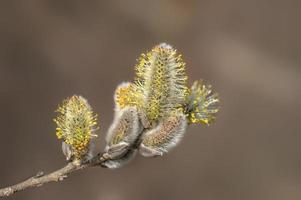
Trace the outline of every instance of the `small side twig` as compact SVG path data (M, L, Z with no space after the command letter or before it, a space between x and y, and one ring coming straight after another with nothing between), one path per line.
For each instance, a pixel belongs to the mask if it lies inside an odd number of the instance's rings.
M44 172L39 172L34 176L24 181L14 185L4 188L0 189L0 198L2 197L9 196L17 192L30 188L42 186L44 184L52 182L56 182L63 181L67 176L73 172L84 169L89 167L100 166L104 162L109 159L106 154L99 154L90 160L84 163L79 163L76 161L71 162L62 168L48 174L44 174Z

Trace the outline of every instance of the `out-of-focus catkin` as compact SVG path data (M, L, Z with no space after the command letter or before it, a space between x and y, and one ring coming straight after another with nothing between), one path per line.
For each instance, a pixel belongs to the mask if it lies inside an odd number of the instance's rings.
M205 85L201 80L199 81L195 81L190 89L188 94L186 100L185 108L189 122L190 123L200 123L204 124L209 125L216 119L216 115L219 110L219 99L218 94L214 92L211 85Z

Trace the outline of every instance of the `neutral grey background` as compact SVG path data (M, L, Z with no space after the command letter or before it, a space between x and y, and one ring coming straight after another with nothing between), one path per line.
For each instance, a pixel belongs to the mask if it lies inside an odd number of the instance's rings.
M55 115L54 111L62 99L73 94L81 94L87 98L96 112L100 114L101 128L97 142L97 151L102 150L104 137L113 117L113 91L120 82L133 79L135 61L139 54L162 42L167 42L175 46L183 55L186 62L190 81L201 78L211 83L221 96L221 109L216 123L209 127L199 126L191 126L181 145L168 155L161 158L147 159L140 156L124 168L114 171L96 168L74 174L60 184L48 184L39 188L18 193L7 199L26 200L84 200L92 199L117 200L169 200L184 199L195 200L296 200L301 198L301 136L300 132L301 40L300 12L301 4L300 0L230 0L226 1L198 0L157 0L151 1L141 0L93 1L65 0L56 1L44 0L1 0L0 6L0 187L19 182L41 170L49 172L64 166L65 161L60 149L60 145L55 136L55 126L52 120Z

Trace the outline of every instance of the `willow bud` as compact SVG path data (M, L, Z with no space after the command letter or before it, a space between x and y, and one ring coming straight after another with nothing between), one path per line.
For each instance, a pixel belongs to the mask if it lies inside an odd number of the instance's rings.
M103 163L102 162L102 166L106 167L110 169L116 169L121 167L128 163L136 156L137 152L137 150L133 148L130 148L123 156L117 159L112 159L108 160Z
M185 115L181 112L173 112L169 117L164 120L155 128L148 131L144 133L142 137L142 141L139 147L139 153L146 157L162 156L163 154L168 152L179 143L181 139L184 135L186 131L187 124L187 120Z
M91 141L93 137L96 137L95 131L97 128L97 116L93 113L92 109L88 103L87 100L80 96L75 96L75 95L63 101L62 105L58 107L57 111L59 114L54 120L57 126L56 130L56 134L58 138L63 140L62 147L63 152L65 155L67 160L75 159L78 160L86 159L90 156L91 148Z
M105 149L106 153L109 155L110 159L118 159L124 156L129 151L136 141L141 133L142 129L141 125L140 125L138 117L137 110L135 107L127 107L119 111L116 111L115 114L114 120L111 126L108 131L108 133L106 139L107 145Z

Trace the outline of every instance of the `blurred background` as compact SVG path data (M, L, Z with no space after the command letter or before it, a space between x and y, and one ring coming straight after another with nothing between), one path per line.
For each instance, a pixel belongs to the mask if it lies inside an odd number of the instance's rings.
M0 187L16 183L34 175L39 171L51 172L66 164L61 149L61 143L56 139L53 118L57 104L70 95L79 94L87 98L94 109L100 115L101 127L97 141L97 152L104 148L104 136L113 118L113 91L120 82L132 80L134 73L134 66L139 55L160 42L170 43L182 53L187 64L187 71L190 83L194 80L202 78L213 85L220 95L222 108L215 124L209 127L201 126L190 126L182 144L169 154L161 158L149 159L138 156L129 164L118 170L94 168L73 174L63 182L47 184L42 187L18 193L6 199L27 200L80 200L84 199L103 200L175 200L179 199L200 200L296 200L301 198L301 136L300 132L301 108L300 104L301 96L301 37L300 13L301 4L300 0L233 0L223 1L201 0L126 0L107 1L93 0L89 1L69 0L52 1L48 0L29 0L25 1L3 0L0 4L0 148Z

